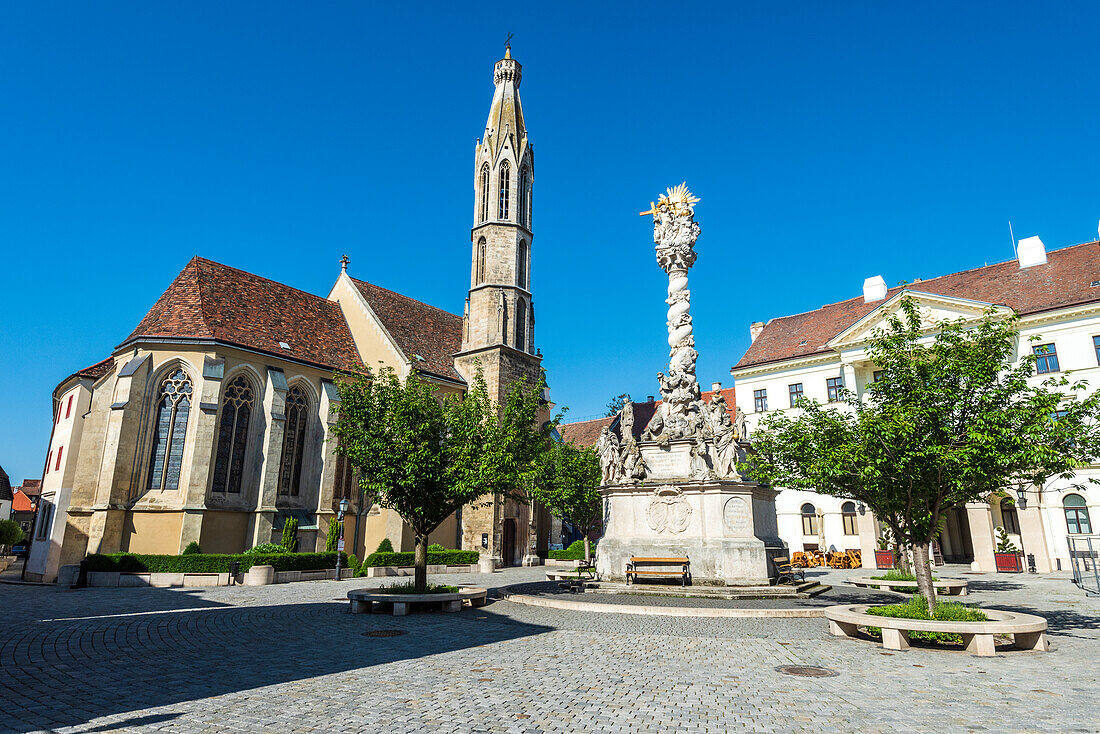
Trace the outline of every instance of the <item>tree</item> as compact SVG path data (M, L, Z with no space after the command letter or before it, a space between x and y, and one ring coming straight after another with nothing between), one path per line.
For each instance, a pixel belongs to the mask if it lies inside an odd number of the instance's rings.
M326 537L325 548L325 552L333 552L337 551L341 533L341 523L334 517L330 517L329 524L328 533Z
M606 409L607 409L606 416L611 417L617 415L622 409L626 401L630 400L630 394L623 394L611 398L607 404Z
M283 547L290 553L297 552L298 544L298 537L299 521L293 517L287 517L283 525L281 538Z
M503 405L492 404L480 369L468 393L437 395L433 385L412 372L403 382L388 368L373 373L365 371L336 375L340 402L338 421L333 430L340 442L336 450L358 470L360 487L369 500L397 512L411 527L415 540L414 558L416 590L426 590L428 535L455 511L490 494L527 501L523 489L530 486L537 469L537 459L548 448L553 421L539 427L541 384L515 383L510 387Z
M982 501L1019 481L1040 484L1053 476L1068 477L1100 452L1100 393L1088 394L1086 382L1071 382L1065 373L1033 386L1035 355L1017 357L1018 319L987 312L976 325L959 320L941 322L934 337L927 337L916 304L906 296L886 327L872 334L866 350L878 374L862 399L846 390L840 399L846 410L829 409L805 398L796 405L803 410L797 418L776 413L763 420L753 435L755 454L744 468L762 481L785 487L807 489L864 502L891 530L901 545L911 549L919 589L933 609L935 604L928 549L941 530L945 510L967 502Z
M8 519L0 520L0 547L10 547L23 540L25 533L18 523Z
M554 442L550 450L545 453L541 459L531 494L554 514L576 526L584 535L585 561L590 564L591 554L589 534L602 523L603 511L603 501L597 490L601 483L601 471L599 459L594 449L563 442Z

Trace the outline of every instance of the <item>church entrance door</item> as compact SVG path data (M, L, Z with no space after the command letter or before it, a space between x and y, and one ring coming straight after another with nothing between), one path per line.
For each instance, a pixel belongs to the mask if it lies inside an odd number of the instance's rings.
M505 567L510 567L514 565L515 559L516 520L508 518L504 520L503 524L502 543L502 562Z

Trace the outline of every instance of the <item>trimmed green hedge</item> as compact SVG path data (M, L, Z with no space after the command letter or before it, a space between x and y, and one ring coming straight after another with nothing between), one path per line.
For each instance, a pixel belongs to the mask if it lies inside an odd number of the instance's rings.
M446 550L441 552L437 551L427 553L427 565L467 565L477 563L480 555L477 551ZM369 555L363 562L362 567L379 567L383 566L410 567L414 565L414 552L394 553L375 552Z
M120 553L114 554L90 554L87 558L89 572L163 573L227 573L231 562L238 561L243 573L253 566L270 565L277 571L301 571L335 569L336 552L323 553L228 554L161 555ZM343 564L346 568L347 555L343 554Z
M570 546L563 550L555 550L549 551L548 556L550 559L563 560L583 560L585 556L583 539L572 542ZM590 540L591 553L595 555L597 542Z

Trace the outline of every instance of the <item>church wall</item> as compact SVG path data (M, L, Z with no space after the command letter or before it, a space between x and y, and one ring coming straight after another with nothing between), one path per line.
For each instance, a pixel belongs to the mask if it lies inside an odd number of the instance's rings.
M123 552L146 554L179 554L180 533L184 514L176 512L133 511L126 513L125 524L125 545L122 549Z
M247 535L249 515L242 512L229 512L207 511L203 514L199 543L203 553L240 553L252 546Z

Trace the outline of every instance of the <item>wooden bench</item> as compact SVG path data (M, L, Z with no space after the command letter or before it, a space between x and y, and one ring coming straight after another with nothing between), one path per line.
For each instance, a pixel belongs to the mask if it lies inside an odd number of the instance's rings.
M908 631L960 634L967 652L981 656L992 656L996 654L994 635L1012 635L1015 647L1028 650L1045 651L1049 649L1046 637L1047 620L1039 616L992 609L982 609L990 621L972 622L909 619L870 615L865 612L870 605L841 605L825 608L825 616L829 621L831 635L845 637L857 637L859 627L876 627L881 629L883 646L887 649L902 651L909 649Z
M685 587L690 578L690 560L686 557L631 557L626 565L626 576L628 585L636 581L639 576L646 576L672 578L680 577L681 585ZM640 568L639 565L654 565L677 566L680 568L666 569L660 569Z
M797 577L805 582L805 575L804 570L801 566L793 565L788 557L776 557L773 559L778 573L777 583L781 583L785 578L793 582Z

